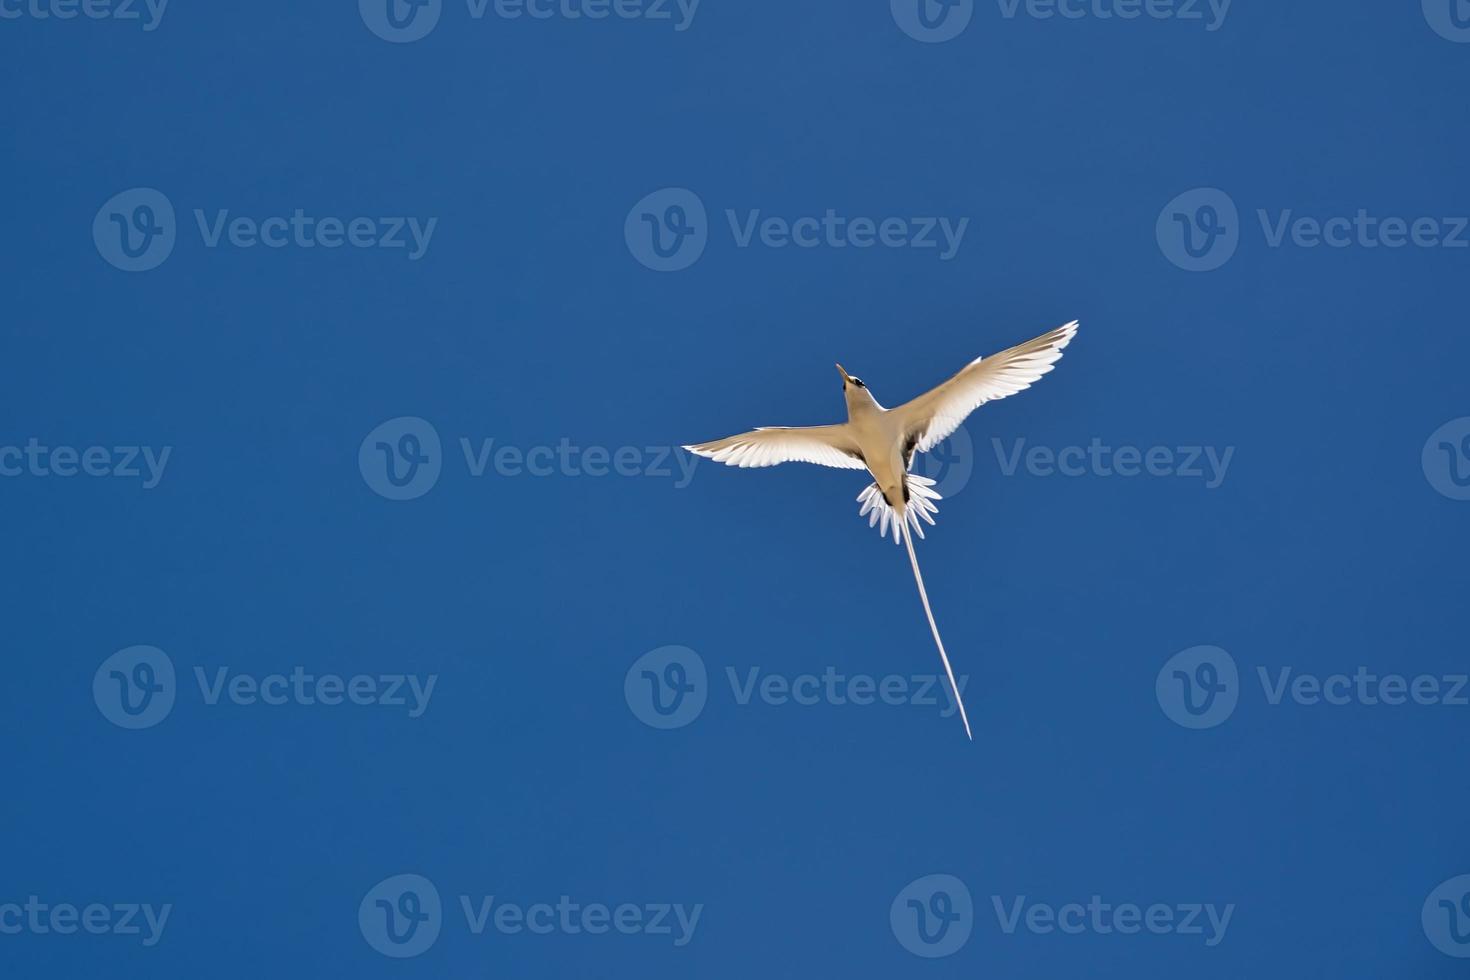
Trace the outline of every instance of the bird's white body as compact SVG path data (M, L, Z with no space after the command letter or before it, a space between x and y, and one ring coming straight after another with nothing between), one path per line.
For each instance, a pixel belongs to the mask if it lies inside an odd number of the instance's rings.
M949 380L895 409L882 408L862 381L850 375L839 363L848 417L847 423L803 428L763 428L711 442L683 447L692 452L737 467L762 467L796 460L834 467L869 470L875 482L857 498L864 504L860 512L886 536L891 525L895 541L906 544L921 598L968 734L971 728L928 599L912 542L912 532L924 537L920 519L932 525L939 495L932 490L933 481L908 472L915 453L928 451L952 433L973 410L986 402L1020 392L1051 370L1079 328L1075 321L991 357L977 358Z
M892 505L903 501L903 489L907 468L902 456L904 436L901 418L878 404L867 388L848 384L843 387L848 414L848 425L865 461L866 466L883 495Z

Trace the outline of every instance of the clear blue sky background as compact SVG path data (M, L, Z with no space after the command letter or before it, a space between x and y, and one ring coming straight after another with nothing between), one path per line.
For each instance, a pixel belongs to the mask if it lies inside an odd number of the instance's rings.
M705 0L685 32L667 22L474 19L454 0L422 41L393 45L369 32L353 3L175 3L153 31L115 20L2 20L5 298L0 446L172 446L162 482L26 474L0 479L8 560L1 902L173 904L160 944L119 936L0 935L0 972L8 976L296 977L775 976L1448 978L1462 973L1424 934L1419 908L1439 883L1470 871L1464 748L1470 707L1269 704L1255 672L1453 674L1467 671L1463 564L1470 505L1435 492L1420 462L1430 432L1468 414L1463 289L1470 249L1270 246L1256 215L1444 217L1470 214L1464 99L1470 49L1436 34L1416 4L1237 3L1217 31L1200 21L1036 18L981 2L960 37L926 45L900 31L886 3ZM458 444L668 447L750 427L840 420L837 359L895 405L961 366L1075 317L1084 327L1054 375L970 419L974 471L920 549L939 621L967 687L976 741L932 707L738 704L725 672L933 675L938 664L902 553L856 519L861 473L795 466L751 473L701 463L687 487L668 477L470 475ZM677 949L667 936L471 935L457 898L705 905L692 943ZM960 252L947 262L933 250L736 247L724 211L793 217L969 217ZM990 900L1061 903L1235 903L1226 938L1003 933ZM429 250L205 247L193 209L250 216L437 217ZM193 669L263 676L300 666L312 674L438 674L429 708L205 703ZM1235 448L1226 479L1004 474L993 447L994 443ZM441 938L417 959L385 959L359 932L358 903L379 881L403 872L432 879L446 904ZM948 959L915 959L890 929L889 905L909 881L937 872L964 880L977 907L971 939ZM639 198L666 186L692 189L709 210L709 247L683 272L652 272L630 254L623 223ZM135 643L161 648L179 671L176 706L156 727L130 732L107 721L91 693L102 660ZM135 186L159 189L178 212L175 250L153 271L126 273L103 261L90 230L104 201ZM1239 707L1221 726L1188 731L1161 711L1154 680L1171 655L1204 643L1227 649L1240 669ZM644 725L624 698L624 674L643 653L674 643L698 652L711 677L703 714L672 732ZM439 482L418 500L388 501L364 481L357 450L370 429L400 415L428 419L443 441ZM1168 201L1199 186L1223 189L1239 209L1239 250L1215 272L1188 272L1169 260L1154 227Z

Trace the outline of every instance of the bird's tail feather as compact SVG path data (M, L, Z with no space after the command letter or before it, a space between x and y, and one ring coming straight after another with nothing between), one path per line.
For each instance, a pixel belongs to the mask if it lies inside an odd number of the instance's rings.
M860 516L868 516L870 526L879 526L880 534L886 537L891 529L895 542L906 545L918 590L931 631L936 643L968 737L973 737L959 689L932 612L912 541L912 534L917 533L921 539L924 535L921 521L933 525L940 494L933 489L936 481L913 473L905 473L908 500L898 509L891 505L876 482L864 489L857 499L861 502Z
M894 508L888 501L876 482L871 484L858 495L857 500L861 503L860 516L868 516L870 527L879 526L881 536L887 537L891 529L895 544L901 543L900 524L908 523L921 539L924 535L920 519L934 526L933 515L937 513L937 501L943 498L933 489L935 480L907 472L905 478L908 490L908 501L901 511Z
M961 695L948 657L942 642L929 602L912 541L910 526L917 528L917 524L907 520L902 520L899 525L902 531L902 537L907 549L918 590L930 628L943 662L967 736L973 742L973 737ZM912 513L913 507L905 509Z

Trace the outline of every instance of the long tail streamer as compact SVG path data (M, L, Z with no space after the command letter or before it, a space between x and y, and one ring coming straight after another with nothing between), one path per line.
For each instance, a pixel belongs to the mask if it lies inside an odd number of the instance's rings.
M933 488L935 481L915 474L905 474L909 498L901 513L891 506L876 483L870 485L856 498L863 504L859 515L869 517L870 526L880 526L880 534L886 537L891 529L896 543L901 540L906 546L923 607L945 669L968 737L974 740L959 689L930 605L911 536L916 532L922 538L924 534L920 519L934 526L933 514L937 513L936 501L943 499Z
M921 600L934 638L942 659L968 738L973 741L973 736L959 689L951 665L940 636L929 602L907 522L903 526L903 537L908 553Z

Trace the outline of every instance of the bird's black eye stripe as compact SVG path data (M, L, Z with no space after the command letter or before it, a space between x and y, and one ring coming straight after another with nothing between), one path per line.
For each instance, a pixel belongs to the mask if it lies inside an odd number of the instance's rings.
M853 384L860 388L866 388L865 384L859 379L854 377L851 380Z

